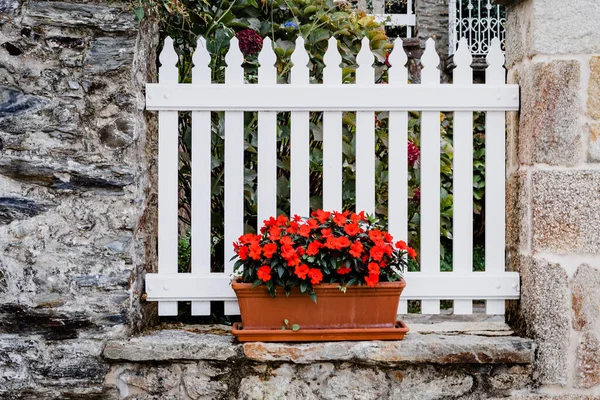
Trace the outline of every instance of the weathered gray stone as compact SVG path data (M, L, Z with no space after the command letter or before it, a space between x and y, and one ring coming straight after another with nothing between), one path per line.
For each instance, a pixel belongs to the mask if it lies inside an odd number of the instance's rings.
M598 187L600 187L600 170L537 170L532 173L531 194L532 249L536 251L546 251L563 254L574 253L600 253L600 232L597 228L600 224L600 196L598 196Z
M519 2L521 3L513 4L507 8L506 15L506 21L505 25L506 29L505 38L505 45L506 67L508 68L512 67L515 63L524 59L526 50L529 46L528 42L529 38L527 34L527 30L528 19L527 14L531 5L531 2Z
M264 362L273 361L282 361L298 363L307 363L324 361L357 360L366 363L398 363L403 362L445 364L480 363L492 364L497 363L530 363L533 359L533 343L528 339L513 337L455 336L412 334L408 334L403 341L336 342L311 343L301 344L267 343L254 342L243 344L245 356L252 360Z
M571 302L573 315L572 320L573 328L578 331L587 330L592 330L600 328L598 324L600 320L600 271L588 265L582 264L577 270L573 278L571 290L572 296Z
M119 118L103 126L99 131L99 137L101 142L109 148L122 148L131 144L134 139L135 128L135 123L133 120L126 118Z
M590 388L600 384L600 334L597 332L587 332L582 335L581 340L577 348L576 362L575 381L574 386L578 388Z
M205 334L198 334L181 330L170 330L168 331L159 331L150 335L123 340L109 341L104 349L103 356L108 359L115 360L144 361L187 360L226 360L239 357L241 353L241 346L232 344L233 338L228 336Z
M392 384L389 399L428 400L441 399L449 397L457 397L465 395L473 390L474 378L463 371L444 371L443 377L436 368L436 366L429 366L422 369L412 369L408 368L401 370L390 371L388 375L391 379Z
M20 5L20 1L16 0L0 0L0 13L7 13L5 14L11 13L17 10Z
M531 376L532 372L532 369L530 365L516 365L511 367L503 366L499 367L494 370L490 379L490 383L495 390L508 391L512 391L522 389L532 384Z
M600 162L600 124L589 124L589 131L588 154L588 162Z
M568 359L570 336L570 317L567 273L560 265L549 263L545 260L524 256L516 263L520 266L521 280L521 297L518 320L514 320L513 324L529 337L534 338L536 345L536 356L534 362L534 379L540 384L554 384L563 385L567 384Z
M545 163L555 165L572 165L580 161L583 155L581 137L583 126L576 116L581 114L583 106L579 97L580 81L580 66L577 60L556 60L547 62L539 62L523 66L520 72L521 92L521 114L519 120L519 136L518 140L519 156L519 161L524 164Z
M529 217L530 203L528 177L527 171L518 171L507 179L506 188L506 246L514 251L518 251L524 248L527 249L530 245L530 221Z
M183 372L182 383L186 393L192 400L207 400L223 396L229 387L225 380L227 376L231 375L231 370L227 368L216 368L206 362L200 362L192 366L187 366Z
M448 2L441 0L420 0L414 3L414 10L416 18L416 31L423 45L428 38L433 38L436 42L436 49L442 60L446 59L448 55L448 42L449 32L448 25L449 17L448 15L449 11Z
M135 31L137 25L133 13L127 12L121 8L97 4L80 4L64 2L33 1L29 3L29 9L25 15L24 24L31 26L44 25L48 25L72 27L93 27L104 31L111 32Z
M12 87L0 85L0 119L10 116L13 117L34 111L40 108L49 101L40 97L28 95L24 94L21 90Z
M133 60L133 51L135 47L135 38L107 37L100 37L93 41L84 62L84 72L91 74L102 74L119 69L124 66L130 66Z
M7 224L15 220L35 217L35 216L45 212L53 206L53 204L37 202L34 200L17 197L0 197L0 225Z

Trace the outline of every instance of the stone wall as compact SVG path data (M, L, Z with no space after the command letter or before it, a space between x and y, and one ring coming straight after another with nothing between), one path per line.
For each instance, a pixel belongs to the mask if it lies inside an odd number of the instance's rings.
M128 6L104 1L84 2L62 2L1 0L0 5L0 398L98 398L108 367L100 355L106 339L126 336L140 326L141 318L140 303L143 269L152 267L155 232L151 229L155 197L153 193L155 155L154 120L144 114L143 84L155 78L157 28L150 20L138 25Z
M527 335L536 339L538 350L534 374L542 392L592 394L600 394L600 164L600 26L596 23L600 15L600 3L594 0L582 0L570 3L568 11L561 0L504 1L508 7L506 51L509 82L521 84L521 112L508 115L507 162L507 249L510 268L520 271L522 278L522 298L519 304L512 304L510 319Z

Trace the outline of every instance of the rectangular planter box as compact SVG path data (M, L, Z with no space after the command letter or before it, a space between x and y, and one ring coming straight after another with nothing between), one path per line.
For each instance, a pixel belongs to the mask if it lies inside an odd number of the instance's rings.
M400 295L406 284L404 280L380 283L374 288L363 286L348 286L345 293L340 290L338 284L321 284L314 287L317 298L317 304L306 294L301 294L298 288L293 288L291 294L287 298L282 287L278 289L276 297L272 297L264 286L252 288L252 283L241 283L237 279L231 284L237 296L244 330L259 330L274 329L281 330L284 320L288 319L289 325L298 324L301 330L308 329L343 329L394 328L396 324L396 317Z

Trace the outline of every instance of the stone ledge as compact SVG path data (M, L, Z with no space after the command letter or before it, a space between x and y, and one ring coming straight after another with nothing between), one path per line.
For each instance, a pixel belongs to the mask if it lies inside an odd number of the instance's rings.
M351 361L364 364L398 364L402 363L421 364L529 364L533 361L534 351L534 344L532 340L513 336L506 336L508 328L504 324L486 325L482 323L468 323L441 324L440 332L436 332L434 324L427 327L419 326L402 341L323 342L319 343L253 343L237 344L226 328L215 333L215 328L203 331L188 325L184 329L168 329L125 340L109 340L103 352L104 359L138 362L142 361L203 360L221 361L237 359L246 359L259 362L288 362L302 364L337 361Z

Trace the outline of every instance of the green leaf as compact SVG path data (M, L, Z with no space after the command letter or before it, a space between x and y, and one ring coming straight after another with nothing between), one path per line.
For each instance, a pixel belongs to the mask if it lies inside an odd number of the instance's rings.
M300 285L300 291L301 293L305 293L308 287L308 284L305 282L301 282Z
M292 331L298 331L300 328L301 327L297 324L293 324L295 325L292 325Z
M289 323L288 319L284 319L284 324L286 325L290 324Z
M284 275L285 271L285 268L283 266L279 265L277 268L277 272L280 278Z
M135 16L138 21L142 21L145 15L144 8L143 6L139 6L135 8L134 12Z

